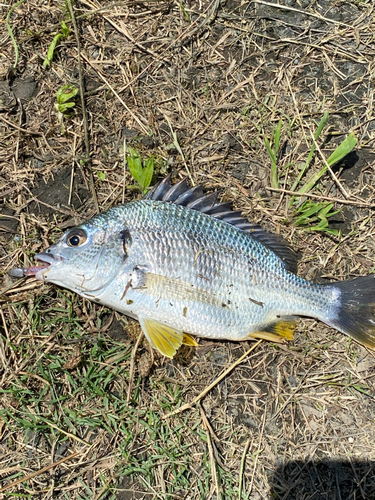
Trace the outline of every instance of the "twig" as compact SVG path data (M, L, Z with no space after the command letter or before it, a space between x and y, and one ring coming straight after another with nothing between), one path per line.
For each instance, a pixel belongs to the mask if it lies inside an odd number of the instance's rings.
M252 0L252 3L256 3L265 5L283 10L292 11L297 12L303 15L308 15L306 16L314 17L320 20L339 25L354 29L354 27L348 24L333 19L327 18L318 14L312 13L304 10L286 6L276 3L267 2L262 0Z
M4 344L1 335L0 338L0 360L4 369L8 369L8 364L7 357L6 357ZM0 308L0 315L2 319L3 325L4 330L6 334L6 338L9 339L9 335L8 331L5 317L2 308Z
M95 497L95 500L99 500L106 491L107 493L107 489L110 484L113 480L116 474L114 474L116 473L112 474L106 482L103 487Z
M165 48L163 44L159 49L165 53L179 42L181 43L185 38L191 36L205 24L207 23L206 17L207 15L210 20L215 12L215 10L219 4L217 0L213 0L201 14L190 24L188 28L184 31L169 44ZM160 63L160 59L156 57L148 64L131 80L119 90L119 94L129 87L130 87L157 62ZM95 11L99 12L103 9L100 9L91 2L87 0L81 0L83 4L90 6L91 8L94 6ZM114 92L112 88L100 73L98 74L114 93L115 96L119 99L122 104L124 104L116 92ZM89 60L86 57L85 59L96 72L96 68L91 65ZM202 17L204 18L201 24L197 25Z
M174 145L180 154L182 158L190 180L193 186L195 185L194 181L192 177L191 173L182 150L180 146L176 132L174 132L172 125L167 115L160 110L163 113L164 117L168 123L172 136Z
M220 496L220 487L218 479L214 454L213 447L210 434L210 427L206 415L201 405L200 410L201 416L206 433L210 460L211 468L211 473L213 477L213 483L214 481L217 497L219 500Z
M241 460L239 477L238 494L238 500L241 500L243 483L243 477L247 452L248 452L249 448L252 438L249 438L245 445Z
M67 215L75 217L78 213L72 210L66 209L64 209L64 208L51 205L40 200L36 197L32 197L26 202L28 203L23 204L18 210L25 208L29 203L34 202L38 204L41 204L56 211L64 214Z
M302 193L294 191L281 188L266 187L267 190L270 191L293 195L293 196L308 197L318 199L326 201L335 202L348 205L361 206L369 208L375 208L375 204L367 203L362 201L346 200L338 198L312 194L310 193Z
M285 75L289 90L290 94L292 97L293 102L298 119L307 146L309 149L309 145L303 124L297 101L296 100L295 94L292 89L291 85L290 80L287 74Z
M95 188L91 162L90 150L89 131L87 119L87 114L85 98L85 91L83 81L83 75L81 61L81 55L79 35L73 4L73 0L68 0L66 3L70 13L74 30L76 40L78 56L78 61L79 83L81 103L83 119L85 142L85 154L86 152L85 166L89 175L89 180L90 190L93 197L94 205L96 212L99 213L99 207Z
M244 361L248 356L262 341L262 339L260 339L243 355L229 367L213 382L200 393L197 397L193 399L193 401L184 405L162 417L162 419L166 419L170 417L180 413L186 410L191 408L198 402L209 392L238 365Z
M88 442L69 432L62 429L53 423L46 419L42 417L40 417L41 420L51 427L65 435L77 441L86 446L92 446Z
M27 134L32 135L38 135L43 136L45 135L41 132L36 131L32 130L28 130L21 127L6 119L1 115L0 114L0 119L13 128Z
M247 78L240 82L234 87L222 96L219 100L217 104L218 105L219 105L231 95L238 90L243 87L248 85L252 81L253 75L252 75L248 78Z
M257 465L259 453L261 450L261 444L263 436L265 426L266 416L267 415L266 411L264 411L263 416L262 426L259 437L259 442L258 453L256 454L253 468L253 472L249 489L247 492L248 496L250 497L254 481L255 473L257 469Z
M17 288L13 288L13 286L17 285L22 281L25 279L23 278L14 284L10 285L4 289L0 290L0 296L9 294L18 293L30 290L32 290L39 287L43 285L43 282L38 280L33 280L26 285L22 287Z
M68 204L70 207L72 198L73 193L74 175L74 170L75 160L73 159L71 169L71 175L70 180L69 193ZM73 153L72 155L74 159L75 158L76 148L76 136L74 136L73 145Z
M43 468L23 478L21 478L14 482L9 484L4 487L0 489L0 493L1 493L16 486L21 483L28 481L39 475L44 473L49 470L56 467L61 464L79 455L79 452L75 452L64 458Z

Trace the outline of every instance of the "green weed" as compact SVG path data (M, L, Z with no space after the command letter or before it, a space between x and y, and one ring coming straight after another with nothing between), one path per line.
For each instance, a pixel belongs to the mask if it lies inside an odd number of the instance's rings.
M329 119L329 113L325 112L317 127L314 136L314 140L311 145L308 156L291 188L291 191L297 191L300 195L309 193L316 185L324 175L328 169L341 160L354 149L357 141L353 133L349 134L337 147L327 160L325 164L319 171L312 174L300 185L307 173L316 151L316 141L320 138L321 134ZM310 231L319 231L337 235L339 231L329 228L329 219L336 214L341 210L333 210L333 203L325 202L315 202L311 200L301 201L300 197L292 196L289 207L293 209L294 224ZM273 131L271 141L264 137L266 148L271 161L271 184L273 188L279 188L279 171L277 160L283 123L280 119L277 126Z
M57 111L57 120L61 125L62 133L66 132L63 124L64 118L68 118L72 116L72 111L76 104L73 99L77 94L79 90L77 87L72 84L68 84L61 87L56 94L56 99L55 108Z
M68 84L61 87L56 94L56 101L55 107L60 115L67 116L71 116L71 113L68 112L73 109L76 103L72 99L76 96L78 92L78 88L72 84Z
M327 160L327 164L318 172L313 174L298 191L300 193L305 193L309 192L323 175L325 174L329 167L331 167L342 159L351 152L354 148L357 142L357 140L353 133L350 133L334 151ZM311 150L309 156L310 158Z
M328 219L339 212L341 210L331 211L334 203L322 202L314 202L310 200L306 200L296 211L296 217L294 223L297 226L301 226L312 231L320 231L336 235L338 235L338 230L329 228L329 224Z
M333 203L327 202L316 202L309 200L297 205L298 202L293 198L291 202L295 207L295 225L302 226L311 231L319 231L329 233L334 235L338 235L338 230L329 228L329 223L328 219L339 212L341 210L332 211ZM311 175L308 179L298 191L299 193L304 194L310 192L316 184L328 170L332 166L342 159L353 150L357 142L355 136L351 132L340 144L329 157L321 170ZM306 170L312 158L315 148L315 144L313 144L306 163L297 179L298 182ZM324 126L328 120L328 113L325 113L321 121L315 134L314 138L318 138ZM293 184L297 187L298 183Z
M271 183L272 187L277 188L279 187L278 177L277 160L278 153L280 144L281 131L283 123L281 119L280 119L277 126L274 130L272 136L272 147L271 143L267 137L264 137L266 148L271 161Z
M53 59L56 48L60 40L67 38L70 33L70 29L69 29L64 21L62 21L60 32L55 35L52 42L49 47L47 55L43 63L43 68L47 68L50 66Z
M132 147L127 147L127 158L126 156L127 165L133 177L137 182L141 188L141 189L144 194L151 183L154 171L154 157L152 156L146 160L141 158L140 154Z
M190 16L185 7L183 3L181 2L180 1L179 5L182 12L185 18L185 21L189 23L191 22L191 20Z
M296 180L293 184L291 188L293 192L297 187L299 183L304 175L313 158L315 151L316 148L315 143L313 143L310 150L308 157L299 174ZM329 114L328 112L325 112L320 122L314 135L314 140L317 141L323 129L327 123L328 122Z

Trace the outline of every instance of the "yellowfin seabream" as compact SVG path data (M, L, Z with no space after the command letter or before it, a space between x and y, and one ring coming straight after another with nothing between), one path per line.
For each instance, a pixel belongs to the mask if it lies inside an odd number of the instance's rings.
M261 338L277 341L292 339L297 315L315 318L350 336L366 346L375 348L375 276L371 275L353 280L326 284L315 284L296 276L296 260L294 252L277 237L244 219L239 212L232 212L228 203L217 203L216 193L204 195L201 186L189 188L186 179L172 186L168 177L150 191L146 198L115 207L68 231L53 245L43 252L35 256L38 266L20 270L14 270L13 274L35 275L37 279L51 282L74 291L87 299L112 308L138 320L150 344L164 355L172 358L182 343L197 345L190 335L213 339L246 340L253 338Z

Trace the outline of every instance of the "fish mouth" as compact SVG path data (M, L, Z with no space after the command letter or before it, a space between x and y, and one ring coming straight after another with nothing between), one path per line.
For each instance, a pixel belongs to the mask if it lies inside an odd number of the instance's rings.
M34 276L38 279L43 280L44 278L44 273L49 270L51 265L55 265L59 263L65 259L59 255L43 252L35 255L34 259L37 265L27 268L23 268L23 276Z

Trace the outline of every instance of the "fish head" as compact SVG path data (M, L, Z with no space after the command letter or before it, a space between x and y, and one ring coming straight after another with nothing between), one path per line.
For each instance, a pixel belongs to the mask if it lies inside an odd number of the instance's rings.
M40 267L26 270L25 275L35 275L36 279L54 283L82 294L101 290L114 279L127 258L131 243L131 237L129 231L121 223L98 216L86 223L69 230L53 245L41 253L34 256Z

